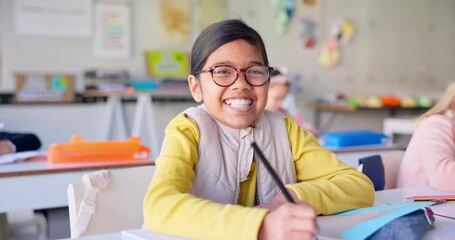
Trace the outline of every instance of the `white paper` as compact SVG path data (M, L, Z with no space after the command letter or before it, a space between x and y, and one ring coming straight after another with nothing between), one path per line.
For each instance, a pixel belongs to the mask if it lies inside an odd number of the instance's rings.
M95 27L94 52L96 57L115 58L128 58L131 54L131 37L130 14L130 5L125 3L97 3L95 9L96 20Z
M13 163L17 161L20 161L25 160L29 158L40 156L42 156L46 155L39 151L25 151L23 152L12 153L4 154L0 155L0 164L4 164Z
M84 38L91 38L91 0L15 0L15 4L14 8L15 14L15 22L16 32L20 34L26 34L48 36L73 37Z
M145 229L131 229L129 230L125 230L121 231L122 239L135 240L146 240L150 239L169 240L182 240L186 238L183 238L167 235L151 232Z

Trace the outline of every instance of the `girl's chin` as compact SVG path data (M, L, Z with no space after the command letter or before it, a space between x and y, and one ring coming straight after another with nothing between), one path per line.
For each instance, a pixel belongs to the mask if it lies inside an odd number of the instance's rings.
M237 129L241 129L246 128L251 126L254 121L246 120L244 121L237 118L231 118L231 119L225 122L221 122L225 125L229 127Z

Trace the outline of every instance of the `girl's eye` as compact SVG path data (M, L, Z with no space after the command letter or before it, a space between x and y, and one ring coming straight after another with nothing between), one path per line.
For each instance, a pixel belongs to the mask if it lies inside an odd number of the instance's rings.
M228 75L232 74L233 70L227 67L218 67L213 70L213 74L218 75Z

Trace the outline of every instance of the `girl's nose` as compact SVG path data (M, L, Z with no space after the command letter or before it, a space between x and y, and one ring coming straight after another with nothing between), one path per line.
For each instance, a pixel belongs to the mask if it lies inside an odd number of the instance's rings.
M231 85L231 88L234 90L249 90L252 86L246 81L245 74L245 73L241 71L238 73L238 77L237 79L233 85Z

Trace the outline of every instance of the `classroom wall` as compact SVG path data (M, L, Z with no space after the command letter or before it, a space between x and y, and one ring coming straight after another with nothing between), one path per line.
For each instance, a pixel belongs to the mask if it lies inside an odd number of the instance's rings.
M448 83L455 80L455 70L452 66L455 59L455 48L453 44L455 37L455 1L406 0L400 1L387 0L381 1L370 0L318 1L320 4L317 8L298 6L296 16L312 17L319 19L318 37L320 42L327 41L331 22L340 17L347 17L355 26L357 31L350 45L343 49L340 63L332 69L324 68L316 62L320 47L313 51L306 51L299 47L299 36L302 32L301 17L296 17L289 26L287 34L283 36L276 33L274 29L276 10L265 4L251 15L245 14L253 25L257 27L266 41L272 65L282 65L289 66L291 70L299 72L302 76L303 93L298 96L300 105L304 112L306 120L311 121L313 113L307 105L320 96L332 96L339 92L343 92L349 95L360 95L396 93L401 94L420 94L437 97ZM377 130L382 130L382 118L388 115L384 112L338 114L331 125L331 129L371 128ZM252 11L248 7L243 11ZM328 120L330 115L322 119Z
M409 93L437 94L442 91L447 84L455 79L455 70L452 66L455 59L455 0L380 0L319 0L316 7L303 6L299 0L294 15L285 34L279 34L275 28L279 10L273 7L271 1L257 0L227 0L227 17L239 17L258 30L266 43L270 61L272 66L286 66L294 73L300 76L303 92L297 96L298 106L303 110L304 119L311 122L313 118L313 112L308 105L320 96L327 96L342 92L352 95L363 94ZM143 55L146 50L157 49L189 49L190 45L167 45L158 40L159 9L157 0L131 0L133 15L132 19L133 41L132 58L116 60L93 57L92 39L55 38L19 35L14 32L13 21L13 0L1 0L0 5L0 38L1 70L0 91L10 91L14 89L13 73L19 71L41 71L74 73L78 76L77 89L83 89L82 72L88 68L127 68L133 76L143 77L146 71ZM331 22L341 17L345 17L353 23L357 30L351 44L342 49L342 57L339 65L328 70L317 63L317 57L323 43L327 41ZM369 113L341 114L331 124L331 129L370 128L381 131L383 118L387 114L367 112ZM304 30L302 22L303 17L317 20L317 35L318 43L313 51L302 49L301 35ZM95 124L84 117L78 117L80 129L90 129ZM173 113L180 111L180 104L162 104ZM15 110L9 110L9 121L14 121L22 116ZM50 106L39 106L37 111L59 111ZM163 126L169 120L170 116L160 120ZM62 118L76 118L69 113ZM79 111L98 111L81 109ZM194 31L193 38L198 34Z

